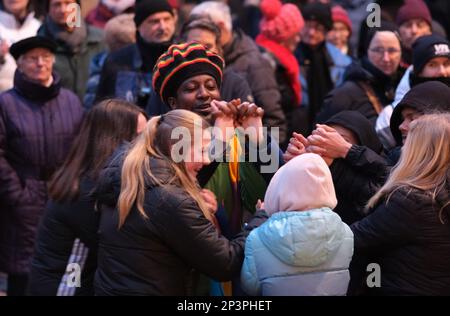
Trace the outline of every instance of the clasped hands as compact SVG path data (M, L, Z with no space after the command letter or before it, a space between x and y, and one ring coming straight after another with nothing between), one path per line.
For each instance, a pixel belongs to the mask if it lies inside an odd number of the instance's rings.
M246 130L250 128L255 128L254 133L249 133L251 140L256 143L263 139L262 118L264 114L264 110L253 103L243 102L239 99L235 99L229 102L214 100L211 102L212 114L215 119L214 123L214 127L219 128L221 132L218 136L223 141L228 142L234 134L234 129L239 128Z
M310 136L306 138L302 135L294 132L291 138L286 151L283 156L283 157L286 162L299 155L306 153L314 153L319 155L324 159L328 166L329 166L333 163L334 159L345 158L352 145L352 144L347 141L333 128L327 125L317 124L315 129Z

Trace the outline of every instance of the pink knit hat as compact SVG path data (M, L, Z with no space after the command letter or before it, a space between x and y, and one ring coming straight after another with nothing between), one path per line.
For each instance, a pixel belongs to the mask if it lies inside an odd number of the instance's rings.
M399 26L405 22L412 19L416 18L425 20L431 27L432 21L431 14L426 4L421 0L406 0L403 5L399 9L397 13L396 20L396 24Z
M263 18L260 24L261 33L268 38L277 41L285 40L300 31L304 25L304 20L301 13L295 4L282 4L280 0L262 0L260 7L263 17Z
M346 10L342 7L338 5L332 7L332 18L333 22L341 22L345 24L351 33L352 33L352 23L350 19Z

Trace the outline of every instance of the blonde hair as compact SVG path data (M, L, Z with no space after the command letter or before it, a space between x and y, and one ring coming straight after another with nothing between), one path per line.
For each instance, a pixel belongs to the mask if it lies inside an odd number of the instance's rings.
M211 214L208 210L205 202L200 193L200 189L199 184L188 175L184 162L176 163L171 159L171 151L172 145L178 140L172 140L171 135L174 128L179 127L187 128L192 135L194 135L194 128L200 128L205 129L209 124L197 114L193 112L179 109L181 110L173 110L162 116L156 116L149 120L144 131L134 142L127 154L124 161L121 176L121 190L118 201L119 219L119 228L123 225L134 204L139 212L144 218L148 218L143 208L145 193L145 181L146 177L150 178L154 183L161 186L166 185L154 176L150 166L150 158L154 157L165 160L169 165L173 172L174 176L169 180L167 184L180 183L186 192L195 200L207 219L212 220Z
M429 194L434 203L439 193L446 189L450 175L449 171L450 159L450 113L436 114L424 115L413 121L405 143L402 149L402 153L399 161L394 167L387 181L372 198L368 201L367 208L373 208L383 197L387 196L386 204L391 196L396 190L403 188L415 189L423 191ZM439 210L439 218L443 223L442 214L443 210L450 202L448 202Z

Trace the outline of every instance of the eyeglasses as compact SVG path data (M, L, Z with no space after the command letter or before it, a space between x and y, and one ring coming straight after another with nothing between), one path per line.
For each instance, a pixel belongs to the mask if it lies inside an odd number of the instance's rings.
M375 48L371 48L370 51L380 56L384 56L385 52L386 52L391 56L395 55L401 52L401 50L400 49L392 48L388 48L386 49L381 47L377 47Z
M36 63L41 59L46 63L51 62L53 59L53 55L39 55L37 56L28 56L24 57L24 60L31 63Z

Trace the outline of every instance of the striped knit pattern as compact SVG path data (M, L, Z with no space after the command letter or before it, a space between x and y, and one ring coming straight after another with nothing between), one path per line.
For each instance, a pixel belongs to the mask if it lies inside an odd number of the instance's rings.
M183 43L170 46L167 52L160 56L156 64L153 73L153 87L165 102L169 96L175 96L176 91L181 84L187 79L197 75L206 74L211 75L216 81L220 88L223 74L224 60L218 55L209 51L203 46L197 43Z

